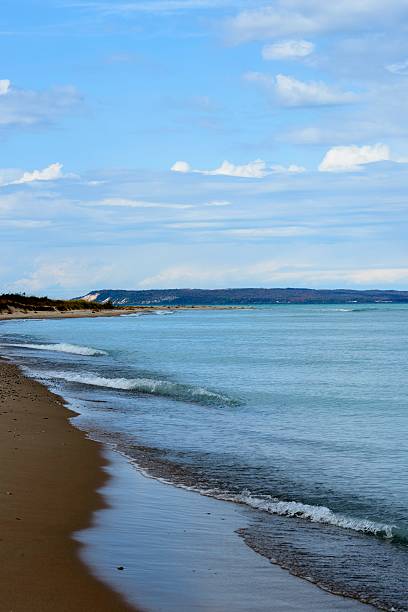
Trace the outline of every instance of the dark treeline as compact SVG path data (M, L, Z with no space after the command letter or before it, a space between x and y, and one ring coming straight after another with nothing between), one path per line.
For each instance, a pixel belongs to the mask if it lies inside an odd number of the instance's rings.
M103 304L99 303L91 303L81 299L73 300L56 300L46 297L28 296L24 294L12 293L5 294L0 294L0 312L12 312L15 310L21 310L26 312L35 311L53 311L88 310L96 311L113 308L112 304L109 301Z

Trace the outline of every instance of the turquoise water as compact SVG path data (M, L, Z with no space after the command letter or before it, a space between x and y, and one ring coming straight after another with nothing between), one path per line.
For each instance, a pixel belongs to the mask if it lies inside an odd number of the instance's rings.
M1 325L1 347L36 375L82 406L80 424L99 438L114 443L154 475L200 492L254 509L253 524L240 534L250 546L283 566L326 587L388 609L407 610L408 538L407 434L408 430L408 307L399 305L357 306L277 305L269 308L223 311L178 311L171 315L124 316L120 318L6 322Z

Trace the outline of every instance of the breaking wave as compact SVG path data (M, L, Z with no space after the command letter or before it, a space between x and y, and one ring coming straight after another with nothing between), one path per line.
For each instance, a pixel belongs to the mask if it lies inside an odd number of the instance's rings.
M153 312L157 315L169 315L174 314L174 311L168 310L156 310Z
M240 494L220 493L215 496L226 501L231 501L247 505L255 509L278 515L306 519L316 523L322 523L373 535L379 536L388 539L393 539L397 535L397 526L361 518L357 518L334 512L325 506L316 506L294 501L282 501L270 496L253 496L249 490L243 490Z
M69 344L68 343L46 344L37 344L23 343L19 344L15 343L10 343L6 345L20 348L24 348L57 352L67 353L86 356L107 355L107 352L89 347Z
M224 405L231 406L239 404L236 400L205 388L201 387L195 387L184 384L163 380L144 377L136 378L107 378L91 373L78 374L70 372L51 372L47 375L54 378L86 385L115 389L120 390L133 391L145 394L161 396L176 400L213 405Z
M355 311L355 309L349 308L333 308L335 309L326 310L329 312L351 312Z
M245 489L238 493L229 492L221 489L203 488L170 481L164 478L152 476L156 479L189 490L194 491L204 496L248 506L254 509L276 515L304 519L314 523L320 523L379 537L388 540L394 540L407 543L408 537L397 525L392 525L363 518L354 517L334 512L325 506L316 506L294 501L283 501L268 495L253 495L249 490ZM149 471L141 469L146 476L150 476Z

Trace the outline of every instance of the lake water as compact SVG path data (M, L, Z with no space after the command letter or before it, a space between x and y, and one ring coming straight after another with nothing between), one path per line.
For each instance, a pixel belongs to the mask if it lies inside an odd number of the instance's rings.
M255 550L297 574L338 593L346 594L389 610L407 610L408 542L408 305L353 305L339 306L280 305L246 310L194 310L112 318L10 321L1 324L1 351L14 357L36 376L76 403L82 414L78 423L99 440L110 442L157 478L253 509L253 519L239 535Z

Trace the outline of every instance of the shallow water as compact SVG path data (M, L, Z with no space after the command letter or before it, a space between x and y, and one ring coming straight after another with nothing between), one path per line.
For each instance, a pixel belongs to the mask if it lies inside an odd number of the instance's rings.
M408 307L399 305L357 306L319 306L282 305L239 311L180 311L171 316L148 316L93 319L7 322L1 326L3 348L68 397L88 403L79 423L98 437L114 443L151 473L205 494L238 503L253 511L253 522L241 533L247 543L263 554L333 590L351 595L389 609L407 610L408 540L407 423Z
M187 611L202 612L223 612L230 610L237 612L303 612L308 609L317 612L369 612L374 608L323 592L314 585L293 577L277 566L272 565L245 545L234 531L248 524L247 510L243 507L202 496L145 477L117 453L108 452L109 465L107 471L111 478L102 489L111 506L96 513L93 526L75 535L82 546L81 556L100 578L143 610L173 612Z

